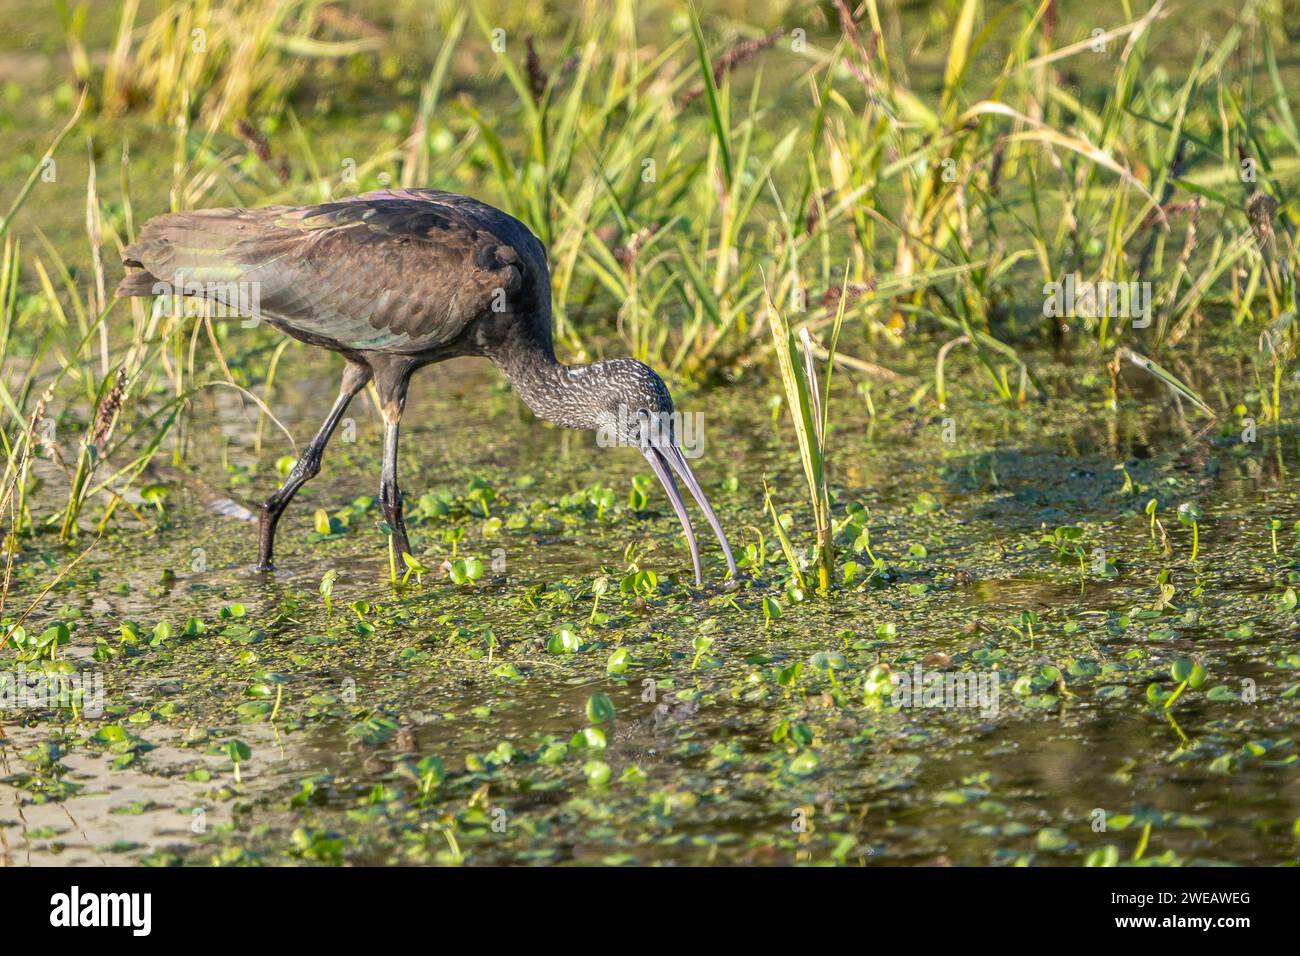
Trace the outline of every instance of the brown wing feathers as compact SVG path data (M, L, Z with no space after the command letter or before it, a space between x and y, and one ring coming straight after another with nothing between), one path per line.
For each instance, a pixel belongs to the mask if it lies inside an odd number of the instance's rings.
M477 316L494 307L493 297L504 295L510 304L530 296L523 286L539 269L545 282L544 255L538 242L518 221L471 199L433 191L408 190L368 195L312 207L208 210L160 215L146 224L137 242L125 249L124 264L146 270L126 276L117 290L123 296L152 295L158 282L243 283L258 288L261 315L287 330L333 341L350 348L414 351L450 342Z

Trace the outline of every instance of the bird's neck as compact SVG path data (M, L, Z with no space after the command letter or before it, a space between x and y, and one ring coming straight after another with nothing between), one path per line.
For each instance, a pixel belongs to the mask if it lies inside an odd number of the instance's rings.
M577 429L593 429L598 424L590 420L587 411L590 401L589 390L583 387L583 370L587 367L563 365L556 358L551 343L515 334L498 348L491 351L488 357L499 367L523 402L535 415L563 427Z

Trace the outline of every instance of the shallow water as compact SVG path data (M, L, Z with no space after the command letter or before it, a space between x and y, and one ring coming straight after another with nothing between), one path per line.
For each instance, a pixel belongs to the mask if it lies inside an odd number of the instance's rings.
M346 532L315 540L314 509L337 516L377 485L379 421L366 401L354 405L344 434L282 522L276 575L254 574L255 526L212 510L222 496L252 502L275 486L271 464L291 447L269 422L258 455L256 413L229 390L208 390L191 418L186 461L149 476L169 487L161 526L149 505L104 538L27 623L30 634L63 620L73 634L57 655L103 677L105 715L93 720L37 708L5 714L0 802L0 858L4 863L503 862L1080 864L1086 860L1276 864L1296 861L1298 680L1295 607L1278 602L1299 579L1294 430L1265 428L1247 445L1232 421L1203 434L1195 412L1128 372L1117 414L1073 381L1070 362L1037 357L1052 402L1016 408L993 403L982 380L955 362L950 411L908 407L909 386L873 386L874 422L845 375L833 399L836 518L855 500L870 508L871 548L889 567L886 577L795 601L761 496L765 476L800 548L809 544L799 465L765 403L775 382L677 396L680 409L704 412L707 452L697 468L740 554L763 534L766 559L735 592L715 586L725 568L705 539L707 589L690 588L689 557L659 488L640 512L627 501L639 456L533 422L488 366L464 360L420 373L404 423L401 473L414 545L431 571L395 592L374 508L353 507ZM996 713L977 706L904 706L868 693L870 669L882 661L897 670L983 675L998 686ZM289 352L270 403L301 444L333 398L335 367L306 350ZM24 608L72 556L44 538L27 543L8 604ZM1207 345L1191 382L1230 409L1248 388ZM1166 707L1147 698L1148 684L1172 691L1171 665L1182 656L1203 663L1208 678ZM441 570L447 529L464 528L456 553L483 559L483 577L459 588ZM648 597L619 594L630 544L660 582ZM1083 565L1040 540L1062 525L1082 528ZM1174 509L1191 499L1203 509L1197 562ZM495 489L493 530L466 493L473 477ZM564 499L596 483L614 489L612 508ZM582 641L579 653L555 653L547 642L567 624ZM592 580L605 573L613 583L592 625ZM338 572L329 614L317 589L326 570ZM1155 545L1142 507L1160 499ZM606 673L618 648L631 653L624 673ZM247 744L237 782L228 742ZM1167 568L1175 591L1162 603L1157 575ZM765 623L762 597L778 601L782 617ZM446 491L447 515L419 500ZM1267 522L1282 519L1275 558ZM843 656L830 672L816 653ZM1121 462L1139 489L1125 493ZM0 670L20 663L6 648Z

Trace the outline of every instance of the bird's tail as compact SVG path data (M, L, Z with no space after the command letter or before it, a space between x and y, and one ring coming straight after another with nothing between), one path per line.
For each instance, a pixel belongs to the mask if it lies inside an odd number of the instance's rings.
M147 297L158 294L162 284L159 279L147 270L143 270L126 274L115 290L115 295L120 298L133 297ZM129 265L133 264L138 266L140 263L126 263Z
M175 282L181 273L192 277L205 262L205 258L222 255L244 238L247 222L255 215L274 215L280 207L267 207L256 212L236 209L215 209L168 213L154 217L144 225L136 241L123 250L122 262L125 267L142 271L128 272L115 291L119 297L144 297L171 292L166 283Z
M141 270L136 272L127 272L115 290L115 295L120 298L133 297L146 297L158 294L161 283L159 279L144 266L147 238L126 247L123 252L122 261L124 266Z

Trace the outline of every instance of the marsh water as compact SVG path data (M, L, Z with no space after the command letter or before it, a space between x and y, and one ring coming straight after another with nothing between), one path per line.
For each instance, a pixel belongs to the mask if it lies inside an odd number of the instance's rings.
M693 588L687 551L667 503L638 455L534 422L488 364L461 360L419 374L406 415L400 473L414 548L426 570L394 588L376 505L380 423L368 399L355 403L317 478L305 487L281 524L278 572L254 573L255 527L232 501L253 507L279 480L272 463L294 451L285 435L231 389L206 389L185 425L183 456L159 455L147 476L154 491L60 579L59 571L95 540L92 520L66 549L43 534L13 567L7 608L23 609L56 581L24 628L29 635L67 632L39 651L0 651L0 670L76 670L102 681L100 706L6 710L0 747L0 861L6 863L392 863L1285 864L1297 861L1300 653L1295 637L1300 513L1290 475L1300 466L1296 431L1257 423L1248 412L1212 422L1139 371L1124 370L1118 409L1078 363L1086 343L1033 357L1046 397L1020 405L998 401L972 360L951 361L949 409L911 401L914 384L838 376L832 399L832 478L837 526L856 513L871 537L840 529L840 564L830 596L794 590L762 496L766 480L796 549L807 550L812 532L786 412L767 401L780 385L753 375L731 386L676 396L679 409L703 414L705 449L696 466L745 566L740 587L721 587L724 564L705 538L707 587ZM304 349L287 356L269 403L301 447L332 400L339 368L332 358ZM1218 408L1259 407L1253 373L1207 333L1179 371ZM883 664L895 675L971 675L997 688L993 699L903 698L880 688ZM1197 554L1177 508L1198 505ZM908 373L906 348L877 359Z

